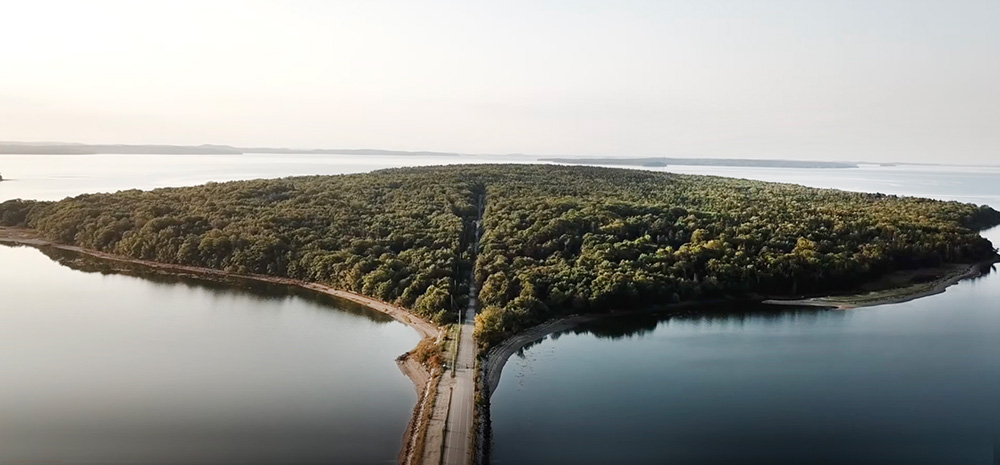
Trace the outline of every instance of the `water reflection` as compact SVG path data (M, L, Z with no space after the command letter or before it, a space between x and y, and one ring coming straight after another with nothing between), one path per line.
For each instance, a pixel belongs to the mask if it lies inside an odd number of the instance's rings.
M349 300L299 287L230 276L224 277L208 277L191 274L172 274L151 270L145 265L105 260L80 253L51 247L41 247L40 251L55 262L70 269L86 273L95 273L103 275L123 275L142 279L155 286L182 286L189 289L198 289L209 290L216 294L237 294L251 296L260 301L283 301L293 298L301 299L326 306L355 315L363 316L376 322L386 323L394 321L392 317Z
M830 313L843 315L843 311L811 307L795 307L779 306L751 303L723 304L708 305L673 313L634 313L598 319L581 323L572 328L550 335L554 341L564 334L583 335L591 335L599 339L616 340L639 338L653 333L660 325L679 324L694 326L709 326L742 327L748 324L759 325L773 325L814 321L822 314L828 318Z
M412 385L392 360L418 343L419 335L410 328L359 306L303 289L242 280L222 282L152 273L142 267L108 262L65 251L24 247L0 247L0 367L0 463L234 463L247 464L302 463L394 463L416 398Z
M532 345L505 367L502 380L491 401L496 463L541 464L567 462L579 464L626 463L753 463L786 464L810 463L935 464L989 464L994 460L995 432L1000 425L1000 366L995 355L1000 352L1000 282L992 266L988 275L956 285L945 293L909 302L848 311L736 305L669 315L638 314L588 322ZM986 235L995 240L997 229Z

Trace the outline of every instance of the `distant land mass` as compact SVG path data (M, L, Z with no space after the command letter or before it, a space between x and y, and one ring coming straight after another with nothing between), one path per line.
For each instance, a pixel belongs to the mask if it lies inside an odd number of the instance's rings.
M63 155L121 154L190 154L194 155L201 154L242 154L242 151L234 147L213 145L187 146L161 145L125 145L121 144L97 145L62 143L34 143L12 142L0 142L0 154L30 154Z
M221 154L238 155L248 153L287 154L332 154L377 155L426 156L461 156L457 153L424 151L408 151L369 149L305 149L257 147L249 148L207 144L195 146L103 144L98 145L50 142L37 143L29 142L0 142L0 154L33 154L66 155L121 154L157 154L202 155Z
M569 155L552 155L544 156L519 153L501 154L481 154L429 151L410 151L360 148L348 149L318 149L270 147L241 147L226 145L206 144L194 146L150 144L88 144L46 141L42 142L0 141L0 155L84 155L107 154L156 155L219 155L266 154L328 154L384 156L424 156L447 157L475 156L486 157L534 157L541 161L579 165L599 165L632 166L652 168L671 166L711 166L789 168L818 168L829 169L858 168L861 163L886 167L909 165L926 166L945 166L950 164L932 163L907 163L903 162L885 163L864 161L860 162L843 162L759 159L693 158L649 157L585 157ZM995 165L953 165L958 166L999 166Z
M778 168L821 168L825 169L836 168L858 168L857 163L839 162L805 161L787 160L753 159L727 159L651 157L649 158L543 158L539 160L566 164L607 165L653 167L664 167L672 165L701 166L761 167Z
M454 156L471 155L465 154L446 152L385 150L379 149L300 149L278 148L239 148L245 153L287 154L341 154L364 155L390 155L413 156Z

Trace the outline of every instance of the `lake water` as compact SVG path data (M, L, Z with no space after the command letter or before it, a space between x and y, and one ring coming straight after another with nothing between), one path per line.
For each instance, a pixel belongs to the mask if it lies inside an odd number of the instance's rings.
M420 337L413 329L366 308L307 291L252 282L222 283L171 277L97 272L107 264L87 259L85 268L63 266L33 247L0 247L0 463L176 464L395 463L416 397L412 383L398 370L393 358L415 346ZM49 252L65 259L77 254Z
M698 315L667 318L608 319L547 338L511 358L491 402L495 464L608 463L739 464L996 464L1000 432L1000 278L995 272L985 277L961 283L943 294L907 303L844 311L783 311L733 306ZM1000 175L995 168L905 168L823 171L806 170L686 169L701 174L724 174L847 189L909 194L1000 205ZM1000 228L983 234L1000 246Z
M0 155L0 174L10 181L0 182L0 201L16 198L43 200L55 200L86 193L196 185L211 181L217 182L302 175L361 173L384 168L474 163L540 163L537 157L524 155L488 156L381 156L290 154L245 154L241 155ZM718 175L841 189L909 195L918 195L1000 205L1000 195L994 185L1000 177L1000 167L895 166L889 167L866 165L856 169L806 169L676 166L657 169L680 173Z
M0 175L9 181L0 182L0 201L17 198L44 200L57 200L86 193L107 192L129 189L148 189L197 185L212 181L217 182L263 178L309 175L329 175L368 172L373 170L405 166L422 166L466 163L535 162L533 157L515 156L501 158L478 156L382 156L287 154L245 154L241 155L0 155Z
M995 274L953 287L947 293L909 303L849 311L764 311L758 308L727 308L696 316L606 320L543 340L510 360L492 403L496 463L897 463L992 464L1000 423L1000 282ZM0 248L0 461L219 463L392 463L415 398L411 384L397 369L392 358L414 346L419 336L403 325L346 304L280 288L86 272L61 266L34 248ZM306 155L175 156L90 155L86 156L0 156L0 201L13 198L57 199L83 193L189 185L205 182L296 175L353 173L398 166L514 161L537 162L534 158ZM1000 168L870 167L842 170L670 167L670 171L731 176L853 190L924 196L1000 206ZM1000 230L986 233L998 245Z

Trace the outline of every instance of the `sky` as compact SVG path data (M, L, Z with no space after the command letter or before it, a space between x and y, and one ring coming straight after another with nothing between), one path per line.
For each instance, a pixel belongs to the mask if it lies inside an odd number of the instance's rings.
M1000 0L919 0L477 1L90 1L0 0L0 140L155 144L213 144L308 148L371 148L503 154L765 158L824 160L980 163L1000 160Z

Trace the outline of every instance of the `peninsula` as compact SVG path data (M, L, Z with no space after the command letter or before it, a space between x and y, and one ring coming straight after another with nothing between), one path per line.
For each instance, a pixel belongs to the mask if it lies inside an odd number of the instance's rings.
M855 292L880 279L918 295L997 259L995 248L977 232L1000 223L1000 212L985 206L905 197L838 191L738 179L583 166L509 165L461 165L383 170L362 174L211 183L200 186L77 196L57 202L11 201L0 203L0 240L66 248L108 259L130 261L172 272L246 276L298 285L364 302L418 328L426 338L400 361L421 393L401 454L400 463L466 463L489 442L481 430L487 423L491 377L499 377L500 353L550 330L587 318L623 312L646 312L732 299L798 298Z

